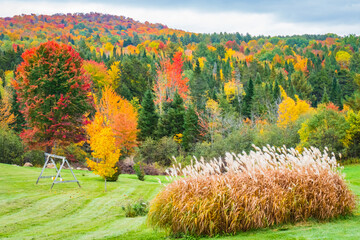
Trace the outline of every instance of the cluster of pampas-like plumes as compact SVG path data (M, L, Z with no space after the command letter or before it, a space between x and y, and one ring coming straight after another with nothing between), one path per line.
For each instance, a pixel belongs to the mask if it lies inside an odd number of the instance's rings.
M301 221L311 218L322 220L330 219L342 215L351 214L356 206L355 197L346 184L336 161L334 154L328 155L326 151L322 152L315 148L306 149L300 154L296 149L276 148L268 146L262 149L255 147L255 151L237 155L228 153L224 160L217 159L207 162L202 159L189 166L183 168L179 165L170 169L169 173L175 180L164 188L151 203L147 221L154 226L169 229L173 234L204 235L212 236L217 234L232 233L271 226L277 224Z

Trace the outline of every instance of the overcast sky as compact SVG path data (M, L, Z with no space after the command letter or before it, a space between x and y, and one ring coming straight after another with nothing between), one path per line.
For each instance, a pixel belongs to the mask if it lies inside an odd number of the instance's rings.
M14 15L35 13L40 14L69 13L81 12L85 13L96 12L127 16L142 22L147 21L154 23L161 23L173 28L202 33L223 32L230 32L249 33L253 35L286 35L310 33L335 33L341 35L360 34L360 0L278 0L274 1L268 0L224 0L220 1L208 0L183 0L179 1L175 0L170 1L162 0L92 0L88 1L82 0L28 0L12 0L6 1L0 0L1 7L0 12L0 17L10 17Z

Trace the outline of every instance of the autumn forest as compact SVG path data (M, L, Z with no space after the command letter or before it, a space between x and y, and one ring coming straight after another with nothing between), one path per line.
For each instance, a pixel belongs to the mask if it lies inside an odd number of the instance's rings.
M34 14L0 18L0 139L2 139L0 163L23 165L27 162L40 167L44 164L44 152L65 156L74 167L86 168L108 181L116 181L120 174L136 174L138 179L144 181L145 175L189 175L184 185L176 182L159 195L150 209L149 218L153 225L171 229L173 233L211 236L296 221L309 218L326 219L339 215L346 215L355 209L355 199L337 174L336 166L329 159L333 156L342 164L359 161L360 153L360 38L355 35L341 36L334 34L279 36L254 36L244 33L194 33L170 28L162 24L143 23L127 17L96 13L38 15ZM281 182L278 177L281 171L285 179L293 179L299 187L291 192L292 196L302 196L302 187L309 190L301 175L305 173L323 185L325 199L331 199L335 190L344 202L341 208L336 205L337 212L306 208L302 209L297 205L280 206L291 210L288 216L267 212L254 216L248 213L251 220L222 226L223 219L208 221L201 209L203 203L189 195L175 195L189 190L195 181L198 187L215 183L217 191L229 187L225 183L243 182L250 190L252 186L245 176L258 176L261 182ZM184 206L199 203L195 221L188 213L181 214L168 206ZM289 161L269 172L274 166L266 160L254 165L248 165L255 159L265 159L271 155ZM319 175L293 159L308 159L315 158L311 169L320 169ZM235 208L237 202L247 202L230 193L218 192L226 195L235 205L227 205L226 209ZM341 189L326 185L318 176L340 183ZM215 158L226 159L225 163L211 162L214 173L207 172L208 163ZM332 203L313 200L323 209L333 209ZM177 172L165 170L174 164L190 167L185 171L180 166ZM258 201L268 202L277 198L269 195ZM209 181L201 180L201 175L213 175ZM200 196L212 200L212 192ZM234 160L227 152L241 155ZM299 206L312 201L303 198ZM194 158L203 161L192 166ZM290 197L285 190L279 196ZM230 162L239 167L232 171ZM177 225L168 224L180 219ZM333 205L341 201L334 198ZM230 173L221 176L225 169ZM287 184L284 189L292 189ZM250 195L257 196L255 190Z

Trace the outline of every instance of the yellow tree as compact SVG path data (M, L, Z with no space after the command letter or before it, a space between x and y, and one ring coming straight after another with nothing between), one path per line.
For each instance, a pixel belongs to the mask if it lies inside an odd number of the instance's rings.
M297 95L295 95L296 101L289 97L287 95L285 91L282 87L280 87L281 91L282 101L279 106L278 112L279 114L277 124L282 127L286 127L290 124L295 122L299 117L299 116L312 110L311 106L306 102L305 101L300 99Z
M122 152L131 152L137 144L136 137L138 129L137 128L137 113L129 101L126 100L116 94L113 89L106 87L103 92L101 100L96 105L96 113L93 121L85 127L89 138L89 143L92 150L92 154L93 160L87 159L88 166L93 170L95 174L99 175L105 179L105 190L106 188L106 179L113 176L117 172L116 165Z
M342 68L348 68L348 67L350 63L351 56L348 52L344 51L338 51L336 54L336 60L339 64L341 67Z

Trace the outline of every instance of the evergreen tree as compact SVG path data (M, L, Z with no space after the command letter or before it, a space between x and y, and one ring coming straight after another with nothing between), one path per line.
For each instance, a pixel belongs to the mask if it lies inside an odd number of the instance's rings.
M324 91L321 102L322 103L326 104L329 103L330 99L329 101L329 97L327 93L326 87L325 86Z
M18 133L22 131L24 127L25 121L23 114L20 111L20 104L17 100L17 94L15 90L13 90L12 93L11 109L11 113L14 114L15 118L15 122L11 124L11 127Z
M276 79L272 94L274 104L275 103L279 103L281 96L280 88L277 80Z
M185 110L183 100L180 95L176 91L174 97L174 98L171 104L171 107L168 112L170 132L171 136L173 136L176 134L183 133L184 129L184 120Z
M194 146L199 136L200 131L199 130L200 128L198 122L198 117L195 111L193 106L191 105L186 112L184 122L184 128L183 139L182 144L186 151L187 151L191 150Z
M180 95L176 92L174 98L174 100L170 103L168 103L164 104L164 112L161 116L159 120L157 132L157 136L160 138L165 136L169 136L173 137L176 134L183 133L184 129L184 120L185 110L183 100Z
M252 99L253 101L254 91L254 85L252 79L250 78L246 91L246 94L243 100L243 104L242 113L244 117L249 118L251 117Z
M296 92L302 100L303 99L310 99L311 97L312 90L313 90L311 85L308 82L305 76L302 71L296 71L298 72L294 72L291 76L292 83Z
M203 77L201 71L198 59L196 62L196 66L190 83L191 93L192 97L197 109L204 109L205 105L205 92L207 88L207 83Z
M155 105L153 99L153 94L151 90L147 90L145 93L141 106L143 107L140 109L138 121L138 126L140 130L139 135L139 139L141 140L145 140L147 136L148 137L155 137L155 133L157 126L159 117L155 111Z
M336 78L333 78L332 87L330 97L330 101L341 108L342 108L342 96L341 89Z
M255 83L256 85L261 84L262 81L261 76L259 72L257 72L256 77Z

